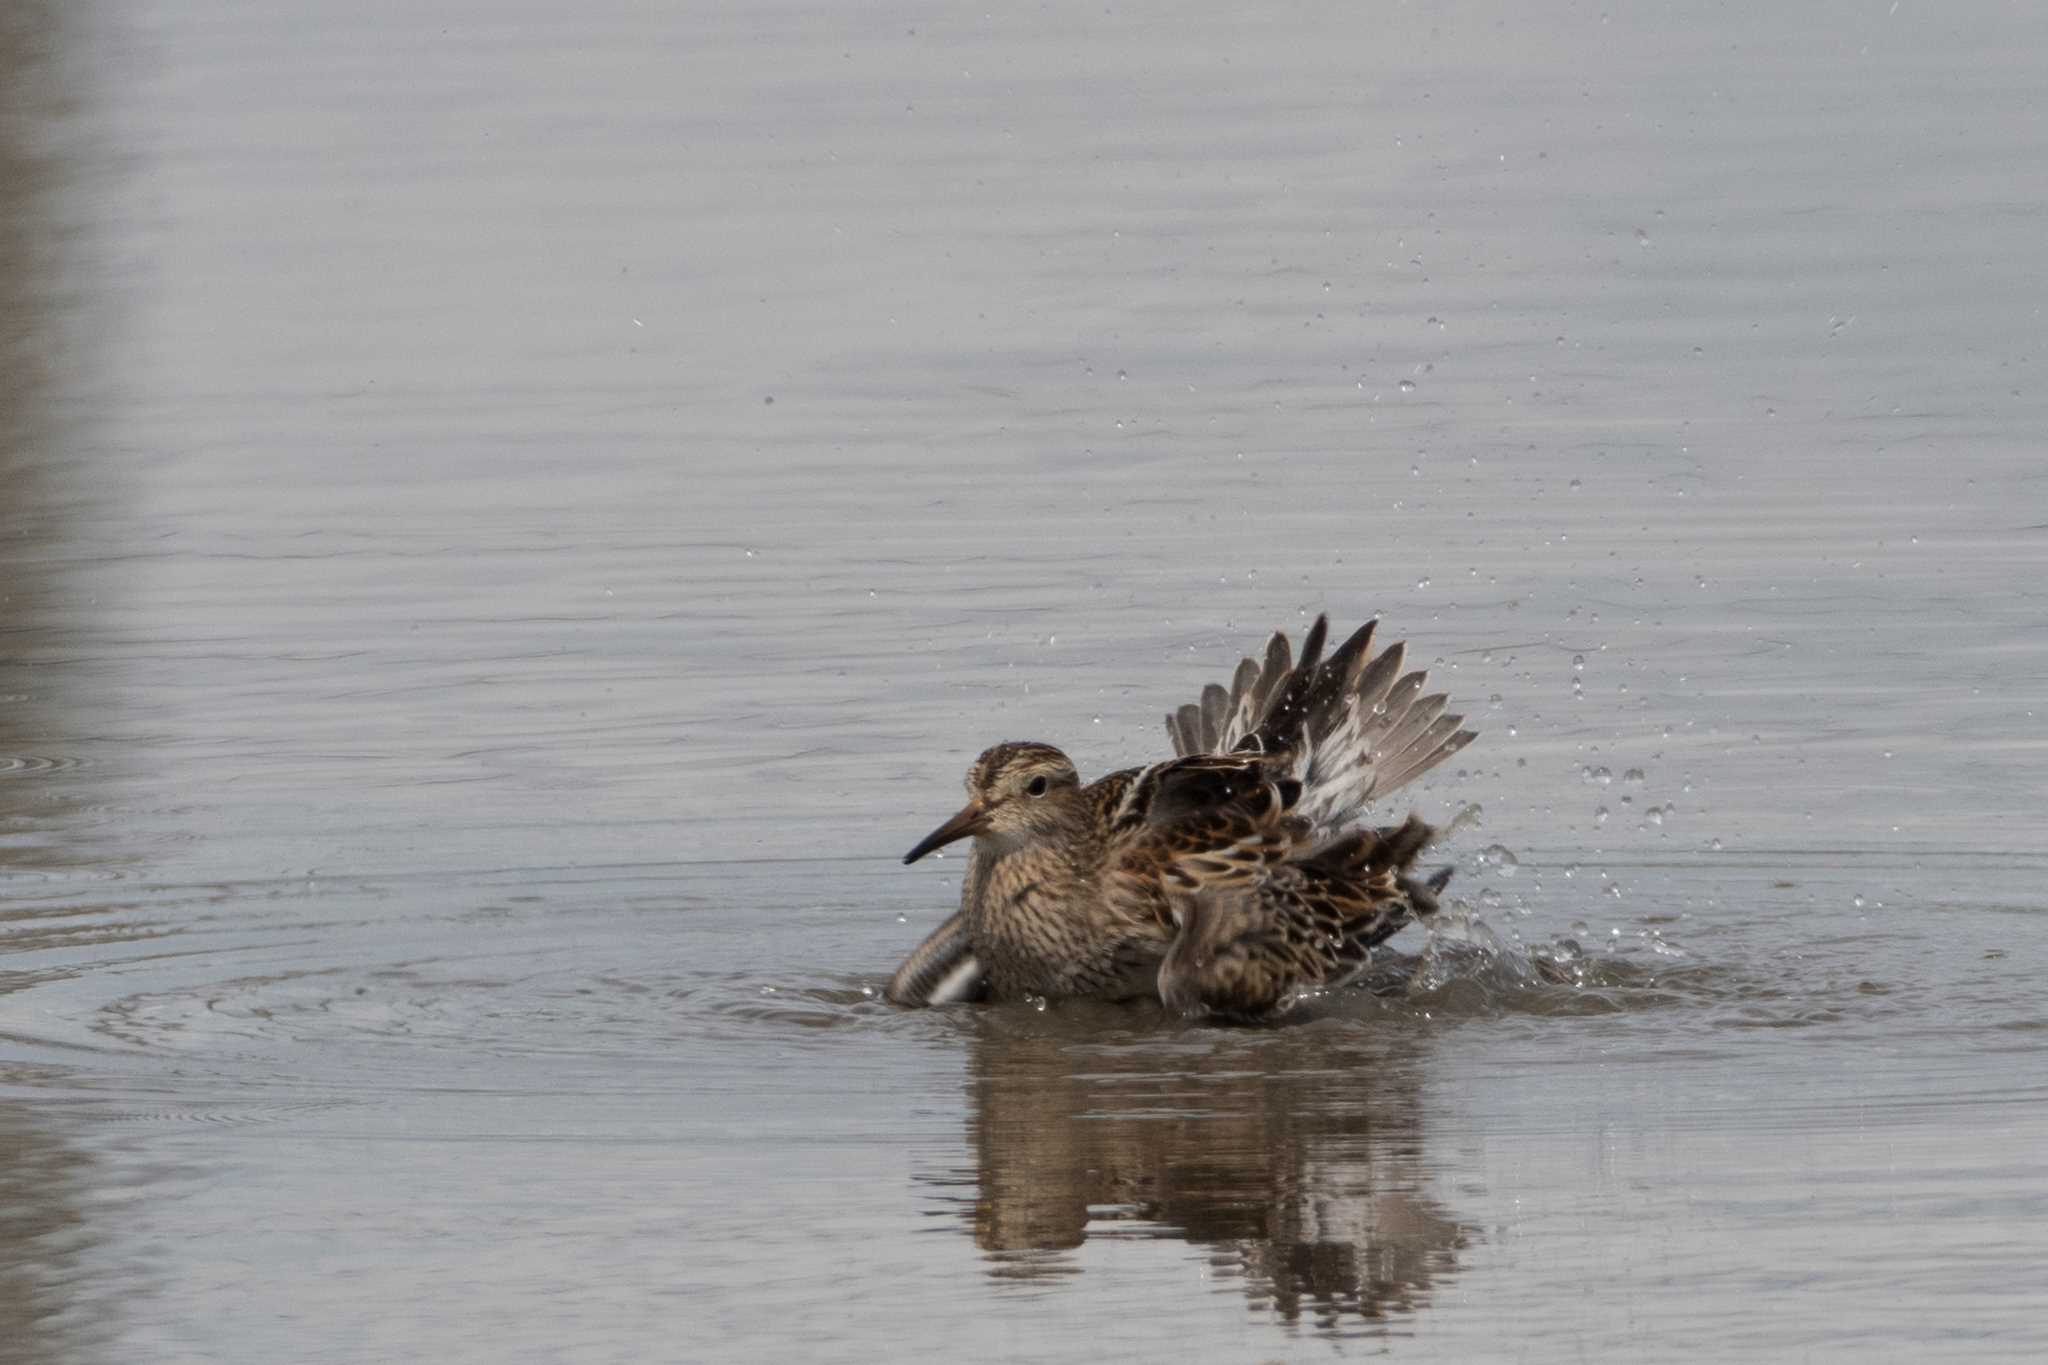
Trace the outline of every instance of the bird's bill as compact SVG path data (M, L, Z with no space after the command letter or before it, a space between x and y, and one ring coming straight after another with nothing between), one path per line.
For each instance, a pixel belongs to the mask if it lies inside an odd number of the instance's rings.
M986 810L979 802L971 802L912 848L902 859L905 864L913 863L935 850L967 836L980 833L985 828Z

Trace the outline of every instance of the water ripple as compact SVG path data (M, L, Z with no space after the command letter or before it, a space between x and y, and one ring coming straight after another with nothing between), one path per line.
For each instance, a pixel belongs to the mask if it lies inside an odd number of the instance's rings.
M0 753L0 777L40 774L71 770L84 766L87 760L75 756L43 755L24 753Z
M173 990L129 995L101 1007L95 1030L135 1048L248 1060L281 1049L346 1049L351 1054L399 1052L469 1063L536 1058L665 1058L696 1053L708 1043L766 1042L786 1046L818 1033L849 1028L890 1012L871 988L829 975L767 983L756 973L489 973L461 963L444 962L294 971L238 977Z

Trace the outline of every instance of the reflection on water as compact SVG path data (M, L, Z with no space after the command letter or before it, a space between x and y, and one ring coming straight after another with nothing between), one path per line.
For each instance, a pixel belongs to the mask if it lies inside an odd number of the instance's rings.
M1238 1279L1252 1310L1325 1332L1350 1333L1425 1306L1475 1233L1428 1195L1417 1048L1393 1030L1366 1030L1341 1022L1239 1034L1205 1029L1133 1034L1131 1018L1078 1007L1059 1011L991 1010L973 1019L968 1076L973 1171L933 1178L932 1184L972 1183L972 1234L999 1280L1079 1274L1072 1250L1091 1238L1177 1239L1210 1250L1213 1270Z
M0 593L0 725L24 703L17 672L26 637L39 617L48 586L47 560L35 552L47 546L47 487L56 472L39 449L49 430L51 373L45 354L50 328L46 274L53 248L49 208L56 170L41 149L42 113L50 96L38 56L36 13L43 6L24 4L0 8L0 567L6 570ZM29 766L14 759L12 743L0 742L0 776Z
M60 71L67 33L78 11L38 0L15 0L0 9L0 952L14 960L0 967L0 1037L9 1033L9 996L19 1002L44 973L13 967L22 955L77 941L83 909L42 893L55 870L78 861L67 836L72 803L62 783L75 762L53 738L63 726L72 673L62 583L65 531L78 513L77 477L65 450L75 327L65 308L67 177L75 172L64 158L71 92ZM102 1292L83 1262L102 1235L93 1216L92 1159L30 1106L0 1097L0 1362L55 1362L81 1358L106 1320ZM34 1067L0 1063L0 1086L32 1078Z
M73 346L81 331L72 290L76 225L67 220L79 171L68 155L75 121L61 57L72 16L55 5L32 1L0 9L0 867L11 871L63 862L65 776L80 760L60 735L76 679L77 614L65 596L69 533L83 513L86 495L75 440L81 367Z
M0 1362L84 1353L77 1322L107 1323L109 1359L1155 1358L1237 1360L1324 1353L1340 1333L1426 1334L1432 1358L1639 1358L1672 1341L1694 1359L2044 1353L2031 1284L2048 1252L2040 990L2043 513L2040 191L2039 20L1894 11L1338 7L1297 27L1231 5L959 15L807 5L705 25L645 3L211 6L0 3ZM1487 719L1469 774L1417 799L1484 802L1455 886L1503 943L1441 923L1392 993L1263 1034L1058 1010L895 1014L864 993L947 895L894 864L902 831L990 740L1040 734L1087 750L1094 771L1159 757L1156 707L1292 613L1382 612Z
M90 1295L82 1291L80 1262L97 1237L86 1211L90 1160L33 1119L26 1108L0 1100L0 1362L54 1362L77 1358L93 1336L83 1306Z

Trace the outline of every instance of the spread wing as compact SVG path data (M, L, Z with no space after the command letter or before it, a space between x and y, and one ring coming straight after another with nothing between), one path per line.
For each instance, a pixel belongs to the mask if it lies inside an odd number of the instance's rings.
M1302 789L1294 811L1312 828L1317 846L1339 837L1359 820L1369 805L1434 768L1477 736L1460 728L1462 715L1446 714L1447 694L1424 695L1425 672L1402 672L1406 647L1398 641L1373 656L1370 647L1377 621L1366 623L1325 659L1327 618L1319 616L1304 638L1298 660L1285 634L1274 633L1261 660L1242 660L1228 689L1213 683L1203 690L1201 702L1182 706L1166 718L1177 755L1257 756L1262 772L1293 779Z

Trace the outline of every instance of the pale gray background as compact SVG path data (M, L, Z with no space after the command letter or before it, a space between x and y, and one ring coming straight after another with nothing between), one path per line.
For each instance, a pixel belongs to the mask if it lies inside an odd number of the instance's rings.
M2041 1003L2048 749L2047 24L2031 5L1409 5L239 4L18 1L0 26L0 1360L1301 1359L1521 1360L2036 1359L2048 1352L2048 1016ZM1294 1029L1247 1035L1074 1009L892 1014L871 995L956 891L948 863L903 870L894 857L953 807L966 761L997 738L1058 741L1092 774L1164 753L1159 718L1259 641L1322 610L1405 636L1486 733L1414 797L1431 818L1484 808L1444 852L1464 869L1438 934L1405 934L1387 989Z

